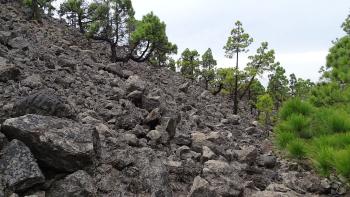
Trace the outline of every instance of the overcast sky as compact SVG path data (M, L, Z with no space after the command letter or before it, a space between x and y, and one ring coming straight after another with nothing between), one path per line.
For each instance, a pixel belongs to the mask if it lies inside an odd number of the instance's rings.
M234 65L234 60L225 59L223 47L236 20L241 20L245 29L254 39L254 44L251 45L250 50L245 56L252 55L263 41L269 42L269 47L276 50L276 58L286 70L288 75L293 72L299 77L312 79L314 81L318 81L320 67L325 64L325 58L333 40L344 35L340 26L350 11L350 0L214 0L132 0L134 8L136 12L136 16L139 20L142 15L152 11L162 19L167 25L167 34L170 41L177 44L179 48L179 55L186 48L194 49L198 50L201 54L209 47L213 50L214 56L218 61L218 66L223 67L230 67ZM247 61L246 57L242 57L241 69ZM266 77L261 80L266 82Z

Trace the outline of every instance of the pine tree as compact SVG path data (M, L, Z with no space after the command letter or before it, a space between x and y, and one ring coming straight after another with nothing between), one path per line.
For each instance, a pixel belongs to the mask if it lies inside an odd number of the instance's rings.
M111 62L120 61L127 61L128 57L117 57L117 47L122 47L129 44L130 35L133 29L135 21L134 16L135 12L132 6L131 0L104 0L106 1L95 2L90 4L88 12L92 22L88 25L88 36L94 39L103 41L107 42L110 46L111 52Z
M269 81L267 89L268 92L271 96L275 104L276 111L277 110L278 110L284 100L285 101L288 97L288 90L289 92L288 85L288 80L286 76L285 75L285 69L278 64L274 70L272 74L269 75Z
M268 44L267 42L263 42L259 48L257 50L256 54L248 57L250 61L245 69L250 79L243 92L240 97L241 100L245 95L246 95L250 88L256 77L262 75L265 71L269 71L273 70L276 65L275 62L275 54L274 50L269 50L268 48Z
M177 63L180 69L181 74L185 77L190 79L193 81L197 79L200 73L199 66L200 65L199 54L196 50L191 50L187 48L188 49L185 49L181 55L181 57L178 61L178 63Z
M239 53L245 52L249 51L247 49L253 41L253 39L247 34L243 28L242 24L239 20L235 23L235 27L232 30L227 42L224 48L226 56L227 57L231 59L235 56L236 56L236 70L239 70ZM238 114L238 76L236 73L235 77L235 81L234 100L234 114Z
M87 18L87 10L88 8L86 2L83 1L85 0L67 0L61 4L60 7L59 13L61 17L65 15L67 18L67 19L71 21L71 25L74 27L78 27L81 33L84 33L85 31L84 22L83 20Z
M201 61L202 68L201 75L204 80L205 84L205 89L208 90L209 83L213 81L215 78L215 67L217 64L217 62L213 57L212 51L209 47L206 52L202 55L202 63Z
M342 26L341 26L344 31L349 35L350 35L350 13L342 24Z
M297 79L294 73L292 73L291 75L290 73L289 86L291 96L294 96L292 97L296 96L296 91Z

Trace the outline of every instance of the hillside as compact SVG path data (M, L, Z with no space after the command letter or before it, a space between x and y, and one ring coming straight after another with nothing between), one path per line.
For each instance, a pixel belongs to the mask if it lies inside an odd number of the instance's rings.
M101 42L88 40L75 29L71 29L65 23L53 18L44 18L42 23L27 20L25 13L17 3L3 1L0 8L0 122L1 126L0 141L1 154L0 159L0 196L128 196L152 196L156 197L183 196L333 196L346 195L346 188L336 177L331 180L319 177L307 166L279 158L274 152L272 143L269 138L269 131L265 131L256 124L248 114L232 115L232 102L225 97L212 95L197 84L168 69L142 63L129 62L123 63L109 63L109 46ZM242 112L245 107L242 101Z

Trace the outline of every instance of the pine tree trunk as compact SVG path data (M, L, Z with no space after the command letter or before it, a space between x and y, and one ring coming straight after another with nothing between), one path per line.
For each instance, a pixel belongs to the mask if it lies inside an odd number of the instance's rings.
M37 0L33 0L32 3L32 9L33 19L39 21L40 21L40 15L39 11L38 2Z
M111 60L112 62L116 62L117 57L116 56L116 44L112 42L110 43L111 53Z
M235 79L234 94L234 114L237 114L238 112L238 62L239 60L238 55L238 51L237 49L236 56L236 70Z

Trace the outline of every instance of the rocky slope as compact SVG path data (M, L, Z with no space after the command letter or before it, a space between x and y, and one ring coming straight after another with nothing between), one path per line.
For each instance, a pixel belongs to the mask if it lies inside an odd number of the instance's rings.
M183 78L177 73L150 65L133 63L118 64L110 63L108 59L109 50L107 45L89 40L62 22L51 18L45 18L42 24L26 20L25 13L16 2L2 2L0 9L0 122L1 126L0 141L0 196L152 196L156 197L181 196L311 196L346 195L346 188L339 181L320 178L306 166L283 160L274 155L268 133L260 129L247 115L237 116L233 115L231 109L232 103L225 98L212 95L194 83Z

